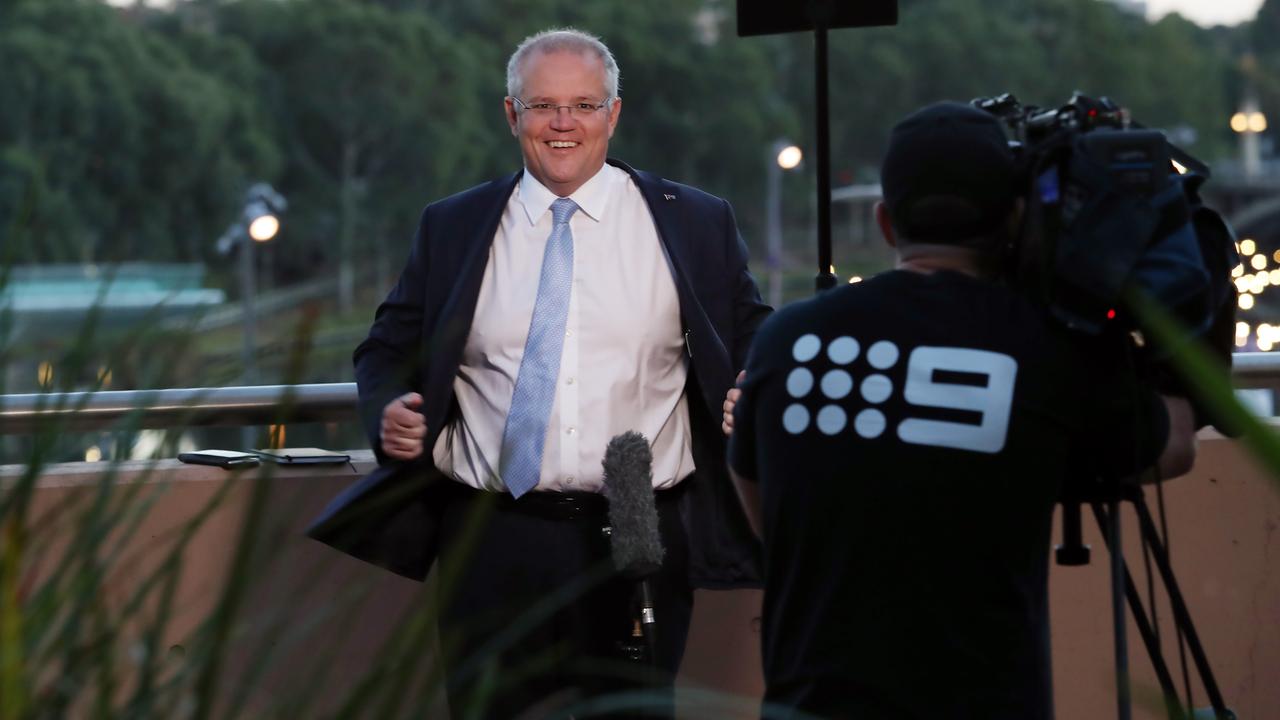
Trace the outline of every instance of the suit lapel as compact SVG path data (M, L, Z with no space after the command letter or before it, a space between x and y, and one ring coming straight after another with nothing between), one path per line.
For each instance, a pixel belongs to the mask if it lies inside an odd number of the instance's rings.
M436 322L437 331L431 345L439 353L430 366L426 396L432 404L425 411L429 430L428 440L432 443L445 424L444 420L453 401L453 384L470 331L491 247L511 193L522 174L522 169L505 180L493 182L491 191L477 205L479 209L475 214L466 213L456 217L442 218L446 222L471 229L471 233L460 241L456 259L445 264L444 272L457 280L451 283L447 276L440 286L448 289L446 296L440 300L441 313Z
M681 195L683 191L680 186L649 173L638 171L619 161L611 159L607 161L629 173L632 177L649 207L659 237L671 262L686 340L686 349L693 365L701 377L705 401L713 414L719 413L720 399L706 394L716 387L717 368L728 365L728 352L707 315L695 291L698 286L699 274L712 271L692 261L693 255L684 215L689 209Z
M642 173L619 161L610 159L609 163L627 172L634 180L651 212L660 241L664 247L673 267L682 316L697 306L689 276L688 247L683 225L679 215L680 209L678 188L667 181L647 173ZM685 316L684 324L688 329L689 321Z

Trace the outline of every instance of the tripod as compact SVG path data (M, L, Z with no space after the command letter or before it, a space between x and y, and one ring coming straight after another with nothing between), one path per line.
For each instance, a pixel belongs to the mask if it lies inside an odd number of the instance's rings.
M1083 503L1089 503L1109 552L1111 571L1113 628L1115 643L1118 719L1127 720L1131 717L1128 657L1124 604L1128 604L1162 690L1167 715L1170 720L1187 720L1200 717L1211 717L1217 720L1235 720L1236 716L1225 704L1169 562L1168 549L1157 530L1140 484L1109 479L1090 491L1073 490L1062 499L1063 543L1054 550L1059 565L1076 566L1089 563L1090 549L1082 542L1081 509ZM1212 716L1190 711L1183 706L1163 654L1158 634L1154 626L1154 596L1150 615L1143 604L1122 552L1119 508L1122 501L1132 502L1138 517L1140 541L1144 550L1155 562L1173 613L1174 623L1179 639L1190 653L1202 685L1210 701ZM1190 689L1187 685L1187 700L1190 705Z

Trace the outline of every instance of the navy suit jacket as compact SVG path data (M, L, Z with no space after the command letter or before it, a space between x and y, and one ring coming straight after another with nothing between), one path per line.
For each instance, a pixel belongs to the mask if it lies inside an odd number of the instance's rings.
M336 497L308 529L308 535L354 556L413 579L423 580L436 554L439 496L453 483L432 466L431 447L457 411L453 385L473 317L492 242L507 203L522 173L516 173L428 205L422 215L411 254L398 282L380 306L369 335L354 352L362 419L381 466ZM726 471L724 438L719 428L723 399L745 361L751 338L769 311L747 269L746 251L727 201L609 159L610 163L630 173L651 211L657 231L672 264L691 367L687 384L696 470L681 498L681 515L689 535L691 583L699 587L727 588L758 584L758 544L752 536ZM380 449L381 412L388 402L411 390L421 393L427 428L423 456L410 463L387 459Z

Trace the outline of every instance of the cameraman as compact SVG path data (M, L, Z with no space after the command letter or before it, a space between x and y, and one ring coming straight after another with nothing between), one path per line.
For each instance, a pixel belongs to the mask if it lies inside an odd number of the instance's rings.
M1074 478L1129 475L1157 463L1161 478L1186 473L1195 455L1191 412L1186 400L1162 397L1139 381L1111 342L1066 335L1027 300L997 280L1002 250L1016 233L1022 209L1014 158L996 118L966 105L940 102L910 115L894 129L882 168L883 202L876 207L878 225L897 255L897 269L789 306L761 326L740 388L726 399L725 428L739 491L765 546L763 647L767 717L792 717L796 710L827 718L1052 718L1047 602L1047 565L1053 509L1065 483Z

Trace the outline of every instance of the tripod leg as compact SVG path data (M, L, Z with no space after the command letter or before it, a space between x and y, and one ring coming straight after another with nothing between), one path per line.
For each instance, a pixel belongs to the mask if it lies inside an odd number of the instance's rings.
M1226 706L1199 639L1169 562L1167 552L1155 532L1155 526L1144 497L1139 490L1132 499L1139 518L1141 531L1149 537L1152 553L1164 582L1176 623L1185 636L1199 675L1216 717L1222 720L1235 716Z
M1106 529L1106 534L1109 539L1111 581L1112 587L1112 604L1117 700L1117 717L1121 720L1131 720L1130 683L1127 647L1127 638L1123 598L1127 577L1127 571L1124 564L1120 531L1118 501L1112 500L1107 503L1108 507Z
M1119 561L1123 576L1124 593L1137 629L1146 649L1164 696L1167 714L1170 720L1179 720L1187 716L1178 697L1172 676L1163 656L1155 631L1145 609L1127 564L1121 555ZM1110 527L1112 514L1103 511L1099 505L1095 503L1094 512L1100 528L1104 529L1104 541L1111 547L1110 536L1106 529ZM1114 565L1116 558L1114 552L1111 556Z

